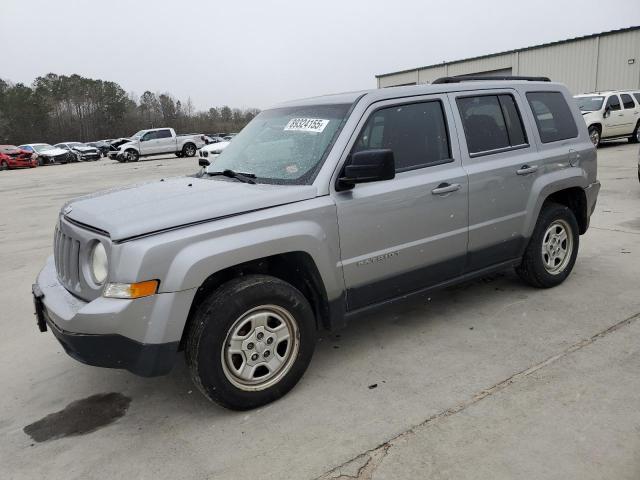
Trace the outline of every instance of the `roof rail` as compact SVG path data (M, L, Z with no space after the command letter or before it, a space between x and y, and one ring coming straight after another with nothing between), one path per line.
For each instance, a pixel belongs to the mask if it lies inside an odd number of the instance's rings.
M470 75L468 76L463 75L457 76L441 77L433 81L432 84L438 84L459 83L465 81L506 81L519 80L530 81L548 82L552 81L548 77L538 76L540 77L528 76L474 76Z

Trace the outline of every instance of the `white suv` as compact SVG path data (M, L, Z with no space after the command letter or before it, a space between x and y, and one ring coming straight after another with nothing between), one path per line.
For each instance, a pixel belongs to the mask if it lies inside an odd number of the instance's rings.
M628 138L630 142L635 143L640 142L640 91L609 91L578 95L574 97L588 127L589 135L596 148L602 139Z

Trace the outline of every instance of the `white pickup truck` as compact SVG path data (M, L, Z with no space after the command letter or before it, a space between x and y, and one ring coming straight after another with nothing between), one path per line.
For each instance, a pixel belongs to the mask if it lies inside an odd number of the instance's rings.
M180 157L191 157L195 156L198 149L205 145L204 135L200 134L193 134L177 135L173 128L164 127L151 129L141 130L130 137L131 141L122 144L114 155L110 155L111 158L115 157L118 161L123 162L137 161L142 157L173 153Z

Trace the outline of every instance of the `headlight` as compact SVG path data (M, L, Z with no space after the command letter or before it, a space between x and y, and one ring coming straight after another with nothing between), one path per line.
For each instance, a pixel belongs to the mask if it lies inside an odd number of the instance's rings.
M106 279L108 272L108 260L106 251L102 243L98 242L93 248L91 252L91 272L96 283L102 285Z

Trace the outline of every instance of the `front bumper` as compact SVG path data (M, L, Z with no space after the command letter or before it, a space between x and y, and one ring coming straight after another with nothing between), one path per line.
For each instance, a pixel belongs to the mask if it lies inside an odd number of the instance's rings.
M134 300L113 299L100 297L90 302L86 302L69 293L58 281L53 258L50 257L33 287L34 299L38 323L42 331L44 325L48 326L69 355L80 362L95 366L124 369L141 376L156 376L168 373L174 365L182 332L195 290L159 294Z

